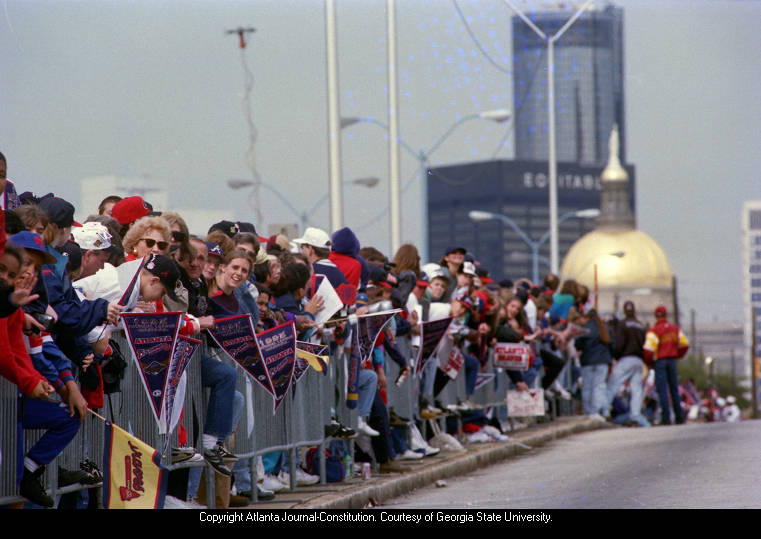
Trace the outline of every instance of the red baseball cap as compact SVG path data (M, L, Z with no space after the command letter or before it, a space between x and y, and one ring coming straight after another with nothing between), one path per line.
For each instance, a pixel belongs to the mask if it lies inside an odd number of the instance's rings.
M140 196L133 196L122 199L115 204L112 209L112 217L118 221L120 225L125 225L133 222L149 214L151 210L145 202Z

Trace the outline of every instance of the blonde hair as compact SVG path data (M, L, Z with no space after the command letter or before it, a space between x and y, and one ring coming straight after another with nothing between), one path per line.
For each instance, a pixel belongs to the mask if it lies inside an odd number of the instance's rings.
M168 222L161 217L147 216L136 221L125 235L122 243L125 252L132 252L137 244L144 236L147 231L157 229L162 235L165 241L169 242L170 238L170 230Z

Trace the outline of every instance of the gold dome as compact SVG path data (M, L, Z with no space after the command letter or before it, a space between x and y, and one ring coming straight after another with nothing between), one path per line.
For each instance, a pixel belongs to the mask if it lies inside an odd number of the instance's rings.
M573 279L592 288L594 281L594 266L597 265L599 287L672 287L672 272L667 258L663 250L649 235L634 229L597 229L587 234L575 242L563 260L561 272L564 279Z

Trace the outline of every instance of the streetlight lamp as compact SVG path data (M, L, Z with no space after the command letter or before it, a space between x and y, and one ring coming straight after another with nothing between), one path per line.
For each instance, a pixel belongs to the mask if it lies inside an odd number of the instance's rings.
M532 240L512 219L505 215L496 213L478 210L473 210L469 212L469 218L475 222L490 220L500 220L505 224L511 227L531 250L532 264L532 281L537 284L539 276L538 264L540 259L539 248L551 237L552 229L547 231L536 241ZM594 218L600 215L600 209L590 208L567 213L561 216L558 220L558 224L570 218ZM552 260L550 257L550 268L552 272Z
M474 119L481 119L501 123L508 121L511 117L511 111L507 109L494 109L464 116L452 124L431 146L428 150L416 150L401 138L397 137L396 142L418 161L418 177L420 181L421 197L422 235L421 256L423 260L428 260L427 205L427 191L425 183L425 173L430 157L441 145L461 124ZM342 117L340 123L342 129L360 123L374 124L390 133L390 126L371 117ZM400 234L393 232L391 239L391 253L396 252L401 242ZM398 231L401 227L391 227ZM390 215L394 216L396 212L392 211Z
M555 106L554 83L554 45L592 3L595 0L587 0L561 28L553 35L547 35L522 12L514 6L511 0L504 0L508 7L518 15L547 45L547 80L549 141L548 174L550 237L550 247L551 273L557 273L559 265L558 229L559 221L557 214L557 167L556 144Z
M270 191L300 219L300 231L303 233L312 216L330 197L330 193L325 193L309 210L301 211L294 207L292 203L273 186L265 182L255 182L240 178L227 179L227 184L231 189L236 190L257 185ZM357 185L369 188L375 187L381 181L375 177L366 177L343 181L343 185ZM248 198L250 204L254 191L252 191Z

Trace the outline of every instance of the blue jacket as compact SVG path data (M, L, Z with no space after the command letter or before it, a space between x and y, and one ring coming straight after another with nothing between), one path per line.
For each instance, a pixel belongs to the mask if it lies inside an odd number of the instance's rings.
M589 330L589 334L575 338L575 348L580 351L580 362L581 366L586 366L606 364L610 364L612 360L610 349L614 344L611 337L611 344L606 344L600 341L598 329L594 320L590 319L583 327Z

